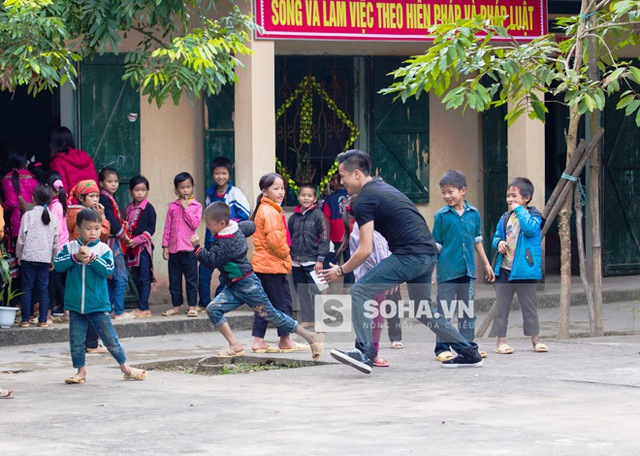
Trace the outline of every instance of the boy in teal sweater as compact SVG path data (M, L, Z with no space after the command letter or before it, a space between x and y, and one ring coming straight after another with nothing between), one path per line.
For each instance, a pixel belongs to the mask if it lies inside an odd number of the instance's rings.
M77 214L77 228L80 234L78 239L65 244L54 260L54 267L57 272L67 272L64 300L64 307L69 313L70 318L69 327L70 348L73 365L78 373L64 380L66 384L80 384L86 382L85 351L85 338L89 321L93 325L108 350L118 363L125 379L143 380L146 376L147 371L130 367L127 362L126 355L112 326L110 317L111 305L108 293L107 278L114 270L113 254L107 245L99 240L102 218L98 212L90 208L84 208Z

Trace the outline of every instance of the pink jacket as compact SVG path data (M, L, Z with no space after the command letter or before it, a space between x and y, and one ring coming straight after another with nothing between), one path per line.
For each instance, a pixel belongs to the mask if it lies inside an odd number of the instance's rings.
M64 189L68 193L80 181L90 179L98 183L98 177L93 159L84 151L70 148L68 152L58 152L53 158L50 163L50 169L57 171L61 175Z
M60 202L58 197L54 197L52 201L49 205L49 209L52 214L54 214L58 221L58 243L59 251L61 250L63 245L69 242L69 231L67 225L66 217L63 212L63 208Z
M13 187L11 178L13 170L3 177L2 182L2 187L4 192L5 198L2 204L4 210L9 214L10 228L12 238L16 239L19 233L21 216L20 205L18 197ZM27 203L32 203L32 197L34 189L37 185L37 181L33 175L26 168L18 170L20 186L20 194Z
M163 248L168 247L171 254L183 251L194 251L189 238L194 235L196 230L200 224L202 213L202 205L192 197L186 210L181 205L180 200L176 200L169 204L165 225L162 243Z

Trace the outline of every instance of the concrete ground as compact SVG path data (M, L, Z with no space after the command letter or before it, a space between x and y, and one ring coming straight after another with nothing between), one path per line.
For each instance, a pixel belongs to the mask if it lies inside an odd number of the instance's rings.
M640 404L640 321L635 322L634 302L605 304L605 329L619 335L600 338L575 338L564 341L555 340L557 309L540 308L541 333L551 352L544 354L532 352L529 340L522 336L520 311L512 311L509 342L517 351L512 355L495 355L493 339L479 339L480 347L490 352L483 368L443 370L433 357L434 335L415 321L408 321L404 331L404 350L391 350L384 334L381 355L390 360L390 368L378 368L368 376L334 362L327 352L334 347L349 348L354 337L348 333L327 334L323 366L211 377L164 371L151 371L144 382L125 381L110 355L91 355L88 360L88 379L85 385L64 385L62 379L74 373L66 342L0 347L0 386L14 389L15 399L0 401L0 452L1 456L77 454L107 455L242 454L319 454L566 455L640 455L638 408ZM122 339L130 360L135 366L153 361L210 356L225 346L221 334L212 331ZM587 329L586 307L572 308L572 334L580 334ZM310 352L275 356L309 360ZM249 331L237 332L248 349L251 339ZM269 330L268 337L275 343L275 330Z

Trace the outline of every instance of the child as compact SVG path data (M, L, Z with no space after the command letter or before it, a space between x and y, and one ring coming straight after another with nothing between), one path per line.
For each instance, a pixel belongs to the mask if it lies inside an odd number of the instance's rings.
M42 184L38 184L33 192L33 200L35 207L23 215L16 247L16 256L21 269L22 284L21 307L21 320L20 327L29 327L29 319L34 289L37 290L39 301L39 312L38 327L48 327L49 291L49 269L58 250L58 220L51 215L47 207L50 203L53 195L51 188Z
M169 286L173 308L161 313L163 316L180 315L180 307L183 303L182 284L182 276L185 276L188 309L187 317L197 317L197 282L198 278L197 263L190 241L201 221L202 206L193 196L194 179L188 172L183 172L175 176L174 181L175 192L178 197L176 201L170 203L166 219L163 237L163 259L168 260Z
M325 269L329 268L329 263L339 264L340 259L336 252L339 248L342 242L344 235L344 226L343 222L344 210L348 200L349 196L346 189L341 185L338 171L332 175L329 186L332 192L323 202L322 211L329 221L330 231L330 239L332 244L330 248L331 253L325 258ZM343 277L343 282L344 286L348 286L354 282L354 276L352 271ZM344 263L348 261L350 257L350 251L347 246L346 250L342 251L341 255Z
M482 240L481 218L478 210L465 200L467 185L464 174L455 170L448 170L439 181L441 193L446 205L436 213L432 233L439 251L437 263L437 304L442 312L444 305L458 312L458 327L460 332L472 345L477 346L474 342L475 332L475 316L469 314L468 308L473 311L472 281L476 279L475 251L481 260L488 281L493 282L495 277L483 247ZM436 337L435 353L437 361L444 362L455 358L448 342ZM486 352L480 352L481 356L486 357Z
M230 208L222 202L215 202L206 208L204 214L206 226L214 236L214 241L210 250L202 249L199 245L199 239L197 235L192 236L191 241L199 261L211 268L218 268L224 288L207 307L207 312L211 321L229 343L229 349L216 355L220 357L232 357L243 356L245 352L241 344L236 340L224 314L246 303L267 320L288 333L294 332L304 338L311 345L313 361L318 361L323 350L323 345L318 336L309 332L288 316L274 308L246 256L247 248L246 236L251 236L255 230L255 225L251 222L236 222L230 219Z
M205 207L216 201L221 201L225 203L230 207L231 215L231 220L238 221L244 221L249 219L250 213L250 208L248 200L241 190L231 184L230 179L232 168L231 162L225 157L217 157L212 160L210 168L211 175L216 184L206 190L206 196ZM207 306L211 300L211 279L213 270L208 268L201 262L199 265L199 279L198 283L200 299L198 309L199 312L205 312ZM205 236L205 249L209 249L213 242L213 235L206 229ZM222 288L221 283L216 291L216 295Z
M94 325L108 350L117 361L125 379L143 380L148 375L146 371L130 367L127 362L125 353L112 326L109 315L111 305L108 295L107 277L113 272L113 254L107 245L99 240L102 216L93 209L85 208L77 213L77 223L79 238L66 244L56 256L54 262L55 269L60 272L67 271L67 285L65 289L65 308L70 314L69 336L72 361L77 373L64 380L66 384L85 384L87 372L85 365L85 347L84 342L88 325Z
M536 282L542 279L541 252L541 231L544 221L540 212L533 206L529 207L534 191L533 185L529 179L519 176L509 183L506 198L509 210L502 215L493 238L492 245L499 253L495 266L496 282L496 313L490 335L497 338L496 353L501 354L511 354L515 350L506 343L506 336L509 312L514 294L517 293L523 315L524 327L524 334L531 337L533 348L535 352L548 352L548 347L539 340L539 325L536 304Z
M93 159L84 151L76 149L74 138L72 132L66 127L62 126L56 128L51 132L49 145L51 159L49 168L60 174L65 189L72 189L76 184L82 180L89 180L98 181L98 177Z
M325 257L329 252L329 232L328 221L322 212L316 205L317 197L315 188L312 184L306 183L299 186L298 200L300 204L295 209L288 222L288 226L291 237L291 252L293 271L293 279L299 301L301 312L301 325L305 328L314 327L314 300L319 291L311 275L312 271L318 272L323 269L323 264Z
M120 210L114 196L119 186L119 179L117 171L110 167L105 167L99 171L99 183L101 188L99 200L100 204L104 207L104 214L110 224L110 235L108 239L107 244L111 249L114 255L114 271L112 276L108 279L109 295L112 305L113 319L126 319L133 318L133 315L124 312L124 296L128 280L128 275L124 256L123 247L129 243L130 239L126 231L126 226L120 212Z
M291 271L292 265L290 254L290 238L281 204L285 195L284 179L280 174L270 173L260 177L259 186L261 193L257 199L256 207L250 219L255 222L256 228L254 238L254 253L252 261L252 266L273 306L290 317L292 313L292 301L287 274ZM309 345L296 343L291 340L289 331L282 327L278 327L279 344L277 348L266 344L264 339L269 322L256 311L254 318L252 334L254 338L251 350L256 353L269 353L302 351L308 349Z
M67 213L67 195L60 177L59 173L55 171L49 171L44 178L44 183L52 189L53 194L53 198L48 208L58 221L58 251L61 250L63 245L69 242L69 233L66 219ZM49 274L50 320L53 314L59 315L63 315L64 300L64 281L65 275L52 270Z
M152 316L149 306L149 299L151 284L154 279L153 274L153 243L151 236L155 233L156 223L156 212L148 200L149 182L144 176L136 176L130 180L129 185L132 201L126 208L125 213L131 236L126 257L126 265L131 268L137 286L139 298L138 308L131 313L138 318L147 318Z
M77 221L76 219L79 212L85 208L92 208L101 216L101 231L99 236L101 242L106 243L109 237L110 229L110 225L104 214L104 207L99 203L100 191L96 182L92 180L79 181L69 194L71 198L78 201L81 205L72 205L68 207L67 220L70 241L78 240L79 234ZM98 334L91 323L89 322L86 339L85 346L87 354L103 354L107 353L107 349L99 343ZM65 315L67 322L69 318L68 311L65 310Z
M4 229L5 225L4 218L4 211L1 205L0 207L0 240L1 242L4 238ZM0 388L0 399L11 399L15 396L12 395L13 391L14 390L8 389Z
M354 195L349 198L348 204L345 208L343 219L344 220L343 241L336 253L338 255L347 248L347 244L353 252L357 249L360 242L360 234L358 225L355 221L355 217L353 207L356 201L357 195ZM356 283L370 270L382 260L390 256L388 243L384 237L375 230L373 233L373 249L371 255L359 266L353 271ZM379 304L386 299L387 293L383 292L374 297L378 305L376 316L373 320L372 332L373 344L377 353L379 350L379 344L385 321L383 316L379 309ZM376 367L389 367L389 361L376 355L373 364Z
M27 211L32 199L33 192L38 183L35 177L27 168L28 162L26 154L23 152L12 150L9 154L9 166L13 169L2 178L2 188L4 195L4 199L1 204L9 219L9 230L11 242L15 243L19 233L21 216Z

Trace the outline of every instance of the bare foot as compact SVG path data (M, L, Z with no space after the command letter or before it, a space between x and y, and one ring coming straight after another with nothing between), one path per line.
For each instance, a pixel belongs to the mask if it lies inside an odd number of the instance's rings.
M263 338L254 337L254 340L252 345L252 349L253 351L260 350L265 350L269 348L269 344L266 343Z

